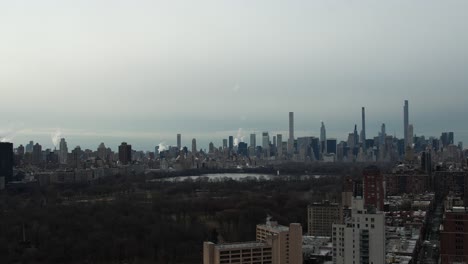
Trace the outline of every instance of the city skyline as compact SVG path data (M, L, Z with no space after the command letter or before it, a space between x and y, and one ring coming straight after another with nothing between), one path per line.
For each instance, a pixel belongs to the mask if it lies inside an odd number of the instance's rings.
M359 106L366 106L366 135L376 134L382 122L387 124L388 133L402 137L401 100L411 100L411 120L416 133L435 134L446 128L455 131L458 139L468 143L468 125L462 120L468 113L464 101L468 94L468 78L466 74L468 51L467 25L464 12L468 7L468 3L429 1L423 3L403 1L378 3L367 1L348 3L313 1L282 2L278 1L214 1L180 2L140 1L136 2L90 1L69 2L46 0L25 5L17 1L6 1L0 4L0 31L7 41L0 43L0 55L7 62L1 65L0 85L2 98L8 98L0 106L2 117L1 132L23 129L13 142L25 142L32 138L42 142L50 142L49 135L59 127L73 146L91 141L93 146L104 141L116 146L121 141L137 141L139 148L164 141L173 145L173 134L180 133L203 140L198 145L207 146L203 135L234 133L240 128L248 132L267 130L288 136L283 112L294 111L297 135L302 131L318 134L321 119L326 121L328 135L339 138L359 123Z
M122 142L130 142L137 150L148 151L153 151L155 146L165 149L171 146L188 147L186 148L191 149L193 138L197 140L199 149L208 150L211 141L215 147L222 146L222 141L232 137L232 144L236 146L241 142L245 142L250 144L252 134L256 134L256 136L262 143L262 133L266 132L271 134L270 142L273 144L273 137L278 134L289 135L293 132L294 139L306 136L311 136L321 139L325 134L322 134L321 128L309 131L296 129L297 124L294 120L295 116L295 112L289 112L286 122L282 130L253 129L251 130L240 128L230 131L216 131L215 133L197 134L197 136L193 134L178 133L172 134L167 133L163 136L159 135L160 140L153 140L159 136L155 133L147 133L143 142L148 142L152 141L155 143L143 143L137 139L136 142L130 140L131 136L125 138L124 136L116 137L109 136L101 138L114 139L108 141L102 140L96 144L86 141L75 143L76 139L73 135L69 136L61 129L56 129L48 135L50 140L42 142L31 138L23 142L19 141L11 140L8 136L4 138L0 137L1 140L14 143L16 148L20 145L24 145L31 140L35 142L39 142L44 149L48 148L60 150L61 138L66 138L68 143L73 147L78 146L82 148L95 149L100 143L104 143L113 149L117 148ZM378 129L372 128L372 134L365 137L371 139L379 136L382 130L382 125L384 124L386 128L386 135L395 136L401 139L405 139L405 132L404 125L402 131L389 132L387 123L379 123ZM454 145L460 142L465 143L460 138L457 132L447 128L433 134L413 132L413 124L409 124L413 136L422 136L439 138L441 133L448 131L453 131L456 135ZM351 129L339 135L335 130L331 133L327 132L326 139L336 139L337 143L341 141L346 141L348 133L354 132ZM365 107L361 107L361 120L356 120L354 127L356 130L358 124L364 125L367 120L364 116ZM405 104L402 114L402 120L411 119L406 113L411 109L409 107L407 112L406 107L408 100L404 100ZM10 132L13 139L19 135L22 131ZM362 141L361 129L358 133L358 142ZM324 120L319 120L323 128ZM289 138L283 141L289 144ZM299 127L304 127L300 123Z

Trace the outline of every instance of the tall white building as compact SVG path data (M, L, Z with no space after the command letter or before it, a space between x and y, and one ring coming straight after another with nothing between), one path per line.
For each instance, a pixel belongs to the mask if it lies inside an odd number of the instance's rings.
M376 264L385 263L386 259L385 216L384 212L374 212L364 209L364 201L361 196L352 200L352 216L345 220L345 224L333 224L332 232L333 250L333 264Z
M59 149L59 160L60 164L67 164L68 151L67 144L64 138L62 138L60 142Z

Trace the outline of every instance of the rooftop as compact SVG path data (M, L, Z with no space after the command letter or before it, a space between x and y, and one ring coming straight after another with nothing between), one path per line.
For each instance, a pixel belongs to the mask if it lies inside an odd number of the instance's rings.
M253 242L246 242L234 243L216 244L215 246L216 248L225 250L230 249L234 249L251 248L268 247L270 246L265 243L255 241Z
M272 231L281 232L285 232L289 231L289 227L280 225L275 221L271 221L268 219L267 218L266 224L260 224L256 226L259 228L264 229Z

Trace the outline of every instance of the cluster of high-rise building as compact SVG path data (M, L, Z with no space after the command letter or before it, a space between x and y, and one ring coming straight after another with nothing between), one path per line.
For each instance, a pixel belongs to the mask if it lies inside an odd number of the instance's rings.
M233 145L233 136L229 136L229 145L227 145L228 139L223 140L223 147L216 148L214 143L210 143L209 154L216 155L226 154L231 155L240 155L259 160L277 162L286 160L304 162L316 161L331 162L394 162L402 160L415 160L420 159L423 152L431 156L434 161L451 161L458 162L466 159L467 155L461 142L455 145L453 132L443 132L440 137L432 137L418 136L414 134L414 125L409 123L409 102L405 99L403 110L403 139L387 134L386 124L382 124L379 134L374 137L368 137L366 130L366 118L365 107L361 108L361 127L359 132L356 124L353 131L347 135L346 140L339 141L335 138L328 138L325 123L321 121L320 133L319 137L307 136L295 137L294 128L294 113L289 111L289 133L287 141L283 141L283 134L272 135L266 131L261 134L261 144L257 144L257 134L250 134L250 144Z

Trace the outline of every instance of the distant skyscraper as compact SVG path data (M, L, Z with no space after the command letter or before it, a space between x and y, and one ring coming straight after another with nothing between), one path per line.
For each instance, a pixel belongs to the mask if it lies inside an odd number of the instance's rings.
M25 150L26 150L26 153L31 153L33 152L34 142L32 141L30 141L28 145L27 143Z
M256 148L256 134L250 134L250 146L254 148Z
M366 149L366 133L365 116L365 107L362 107L362 123L361 138L361 142L363 146L364 149Z
M448 143L449 145L453 145L455 141L454 140L454 132L448 132Z
M192 154L193 154L197 153L197 149L196 140L194 137L192 140Z
M125 165L131 162L132 160L132 146L128 144L125 142L123 142L119 147L119 159L120 163Z
M323 121L321 122L320 143L322 153L327 153L326 138L326 129Z
M32 160L33 164L40 164L42 161L42 146L37 143L33 146L32 156Z
M270 145L270 140L268 132L263 132L262 135L262 148L265 149L269 149Z
M211 141L209 144L209 153L214 153L214 148L215 150L214 145Z
M104 143L101 143L98 147L97 151L98 157L102 160L107 160L107 148L106 148Z
M228 140L227 139L223 139L223 149L226 149L228 146Z
M247 143L243 142L239 142L238 144L238 148L237 150L238 154L245 156L248 156L248 152Z
M13 164L14 160L13 155L13 144L11 143L1 142L0 145L0 182L4 184L9 182L12 181L13 173Z
M289 139L295 140L294 139L294 112L289 112Z
M386 126L384 122L381 126L380 142L381 147L385 142L386 134Z
M179 151L181 148L181 134L177 134L177 147Z
M294 114L293 112L289 112L289 131L288 148L288 154L293 154L294 150Z
M414 128L412 124L408 125L408 145L406 145L412 147L414 142L413 143L414 132Z
M273 146L276 147L277 146L276 137L277 136L273 136Z
M278 157L280 157L281 158L283 153L281 152L283 151L282 146L282 134L277 134L277 153Z
M359 135L357 130L357 126L355 123L354 132L354 145L357 146L359 142Z
M234 145L234 141L233 136L229 136L229 149L232 150L234 146L233 143Z
M409 142L408 130L409 122L409 105L408 100L405 100L404 111L404 133L405 147L408 146Z
M25 152L25 149L23 145L20 145L17 149L17 153L20 157L24 156Z
M61 138L60 144L59 147L59 160L60 164L67 164L68 152L67 142L66 142L64 138Z
M337 154L337 139L327 139L326 142L326 147L327 153L333 154Z

